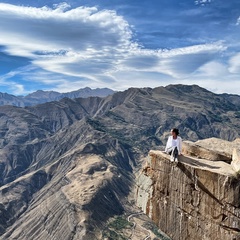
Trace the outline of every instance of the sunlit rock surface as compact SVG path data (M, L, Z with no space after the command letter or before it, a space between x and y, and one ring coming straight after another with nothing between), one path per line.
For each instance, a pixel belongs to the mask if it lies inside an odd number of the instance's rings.
M185 155L180 156L178 165L171 163L168 155L160 151L150 151L146 166L143 170L138 179L138 185L136 195L138 205L158 225L160 229L170 236L173 240L192 239L198 240L209 239L223 239L227 240L240 239L240 183L239 172L235 170L239 168L239 155L230 153L239 151L238 139L233 142L223 141L219 139L208 139L195 143L185 143ZM212 159L213 155L214 148L221 157L225 155L226 159L230 158L234 155L235 164L228 160L229 163ZM186 155L189 150L189 144L193 150L190 155ZM201 152L205 158L210 156L211 160L202 159ZM192 153L198 153L199 155Z

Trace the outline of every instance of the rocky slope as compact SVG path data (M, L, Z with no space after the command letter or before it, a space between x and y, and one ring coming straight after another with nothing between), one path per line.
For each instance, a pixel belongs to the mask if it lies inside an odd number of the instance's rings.
M240 107L222 95L217 95L196 86L171 85L166 87L137 89L132 88L123 92L118 92L104 98L97 97L70 99L66 98L58 101L23 108L11 106L0 106L0 173L0 229L1 239L63 239L93 239L103 239L110 236L138 239L148 236L165 238L161 232L157 231L150 219L145 220L144 227L136 227L137 231L133 232L127 217L140 212L135 208L133 192L135 184L135 173L141 166L143 159L151 148L160 149L165 143L171 127L179 127L182 138L193 141L210 137L219 137L226 140L233 140L239 136L240 131L239 117ZM123 234L123 229L112 228L112 222L116 222L115 216L120 216L126 227ZM134 215L135 222L142 222L141 215Z

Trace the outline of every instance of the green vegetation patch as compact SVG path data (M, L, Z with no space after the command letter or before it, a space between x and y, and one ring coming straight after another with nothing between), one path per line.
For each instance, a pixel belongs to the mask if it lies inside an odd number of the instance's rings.
M129 239L125 237L120 234L119 234L114 231L110 230L106 232L104 232L103 237L104 240L106 239L109 240L127 240Z
M134 224L130 222L129 222L123 217L117 216L119 217L114 218L111 222L110 221L103 233L102 238L104 240L128 240L129 238L129 237L126 231L124 231L132 228Z
M152 231L155 235L156 236L160 238L158 239L165 240L171 240L171 239L159 230L159 228L155 225L151 223L144 223L143 226L144 227L149 230Z
M133 223L128 222L127 220L121 217L117 217L114 221L109 224L109 227L115 229L117 231L124 229L131 228L133 227Z

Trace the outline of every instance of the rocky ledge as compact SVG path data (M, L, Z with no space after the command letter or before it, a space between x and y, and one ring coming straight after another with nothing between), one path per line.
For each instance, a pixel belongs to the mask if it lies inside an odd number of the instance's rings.
M157 225L161 230L174 240L187 239L204 240L215 239L236 240L240 239L240 154L240 139L230 142L214 138L193 142L187 141L183 143L183 153L179 158L178 164L171 163L169 156L163 152L151 150L147 159L146 165L138 177L136 193L137 204Z

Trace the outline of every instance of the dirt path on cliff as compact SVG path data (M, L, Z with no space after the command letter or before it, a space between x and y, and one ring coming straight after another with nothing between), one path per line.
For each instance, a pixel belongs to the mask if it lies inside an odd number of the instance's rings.
M150 230L145 229L147 228L142 227L137 218L135 218L145 213L142 212L142 211L138 213L134 213L128 216L127 220L129 221L127 222L133 223L132 232L132 233L129 239L134 240L136 239L137 240L139 239L139 232L143 232L146 233L146 237L143 238L143 240L146 240L151 239L151 235L152 235Z
M143 211L139 212L138 212L130 214L127 218L127 221L133 224L132 228L132 232L129 238L127 239L132 240L144 240L159 239L163 239L170 240L170 238L169 238L162 233L158 228L149 218Z

